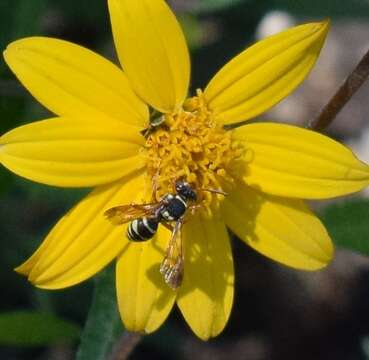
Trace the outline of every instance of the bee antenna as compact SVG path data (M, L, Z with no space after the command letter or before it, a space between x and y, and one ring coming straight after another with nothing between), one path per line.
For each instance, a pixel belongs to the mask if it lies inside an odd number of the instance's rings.
M202 188L199 190L209 192L222 195L225 196L226 196L229 194L221 190L208 188Z

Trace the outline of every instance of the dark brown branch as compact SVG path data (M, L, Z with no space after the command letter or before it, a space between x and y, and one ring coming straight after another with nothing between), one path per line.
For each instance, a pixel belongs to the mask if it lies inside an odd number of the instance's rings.
M319 131L322 131L328 127L333 121L337 115L340 111L357 91L363 84L369 75L369 50L367 52L353 71L347 78L343 84L332 98L324 108L317 118L312 121L308 126L308 128Z
M125 331L121 337L116 343L114 346L111 356L110 355L109 360L126 360L141 340L142 340L143 336L142 334Z

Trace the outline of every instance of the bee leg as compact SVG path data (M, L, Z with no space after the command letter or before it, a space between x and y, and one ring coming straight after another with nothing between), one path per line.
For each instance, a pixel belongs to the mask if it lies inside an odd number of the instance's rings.
M150 133L152 129L150 125L148 127L140 131L141 134L146 140L150 134Z
M194 214L195 216L196 210L200 209L203 205L199 204L195 205L188 206L190 207L188 208L193 216Z
M226 196L229 194L223 191L218 189L206 188L202 188L199 190L212 193L221 195Z
M174 231L174 227L171 225L163 221L159 223L168 229L168 230L172 232Z

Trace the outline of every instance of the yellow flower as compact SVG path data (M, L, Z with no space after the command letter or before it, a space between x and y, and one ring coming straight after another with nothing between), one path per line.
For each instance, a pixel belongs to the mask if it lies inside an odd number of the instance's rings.
M162 324L176 302L189 325L199 338L207 339L220 333L228 320L232 305L234 281L232 254L226 226L257 251L279 262L299 269L314 270L324 267L331 259L333 252L331 241L324 227L300 199L324 199L358 191L369 184L369 167L357 159L348 148L320 134L293 126L269 123L252 123L233 130L226 130L223 126L254 117L270 109L299 85L315 63L328 31L328 22L314 23L298 26L259 42L238 55L218 72L203 91L187 99L190 73L189 55L182 32L173 14L163 0L108 0L116 48L124 71L91 51L65 41L39 37L23 39L10 44L4 55L9 66L32 95L59 117L15 128L1 137L0 162L20 176L46 184L65 187L96 187L93 191L59 221L33 256L16 270L38 287L48 289L64 288L78 283L92 276L117 257L117 295L121 317L128 330L150 333ZM159 271L170 237L170 231L162 225L152 240L138 243L130 242L124 234L127 225L115 226L105 219L104 212L114 206L157 201L166 193L174 193L173 182L179 179L187 180L199 196L194 216L189 212L181 233L184 247L184 279L177 291L167 285ZM141 133L150 123L149 106L162 114L163 123L144 137ZM205 191L209 188L226 191L226 196Z

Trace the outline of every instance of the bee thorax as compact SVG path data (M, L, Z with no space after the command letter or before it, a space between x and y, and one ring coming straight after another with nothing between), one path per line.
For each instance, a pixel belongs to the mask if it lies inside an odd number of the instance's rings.
M183 200L181 196L177 195L171 197L166 199L166 205L162 208L160 212L160 216L166 221L176 221L182 217L185 213L187 208L187 203Z

